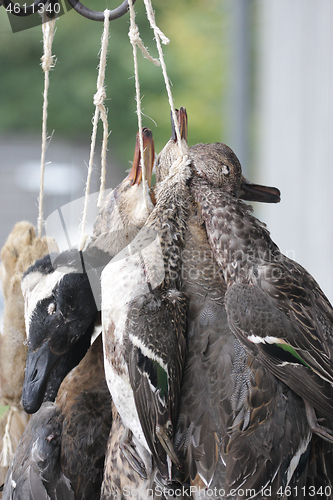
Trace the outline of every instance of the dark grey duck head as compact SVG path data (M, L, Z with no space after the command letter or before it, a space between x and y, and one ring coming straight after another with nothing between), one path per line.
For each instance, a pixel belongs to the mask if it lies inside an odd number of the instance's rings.
M276 203L280 201L280 192L277 188L254 184L247 180L242 174L241 164L232 149L223 143L214 143L212 144L200 144L190 147L189 152L189 156L199 177L203 178L213 186L220 188L237 198L249 201L254 201L272 203Z

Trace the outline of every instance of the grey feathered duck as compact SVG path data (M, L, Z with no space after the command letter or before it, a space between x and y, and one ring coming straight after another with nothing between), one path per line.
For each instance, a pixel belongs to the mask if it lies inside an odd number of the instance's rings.
M180 413L175 439L175 448L183 467L181 478L192 476L194 486L204 485L215 487L224 487L226 491L235 490L241 486L260 492L261 488L274 481L273 496L280 485L294 484L291 479L300 459L304 445L306 451L310 436L304 409L298 397L250 358L234 336L229 327L224 306L225 282L210 248L198 203L188 197L189 211L186 221L187 230L183 247L181 276L182 290L190 300L187 318L188 349L183 380L181 387ZM280 198L278 189L250 184L243 176L239 196L252 201L278 202ZM165 176L172 163L165 154L163 162L157 161L156 176ZM291 425L300 405L300 434L295 436ZM284 409L279 418L274 418L280 405ZM225 444L224 466L220 458L223 450ZM277 432L281 425L286 428L286 432ZM293 407L294 398L297 411L290 411ZM196 147L189 149L189 158Z
M142 474L148 473L156 464L165 480L170 478L171 463L180 464L174 452L172 442L178 412L179 392L186 345L185 335L187 300L179 290L179 267L181 263L181 252L185 230L184 221L186 217L188 190L187 183L191 173L174 138L172 138L160 154L157 163L165 155L173 159L174 169L165 179L161 176L155 190L156 205L143 228L126 251L108 264L102 274L102 318L105 352L106 379L115 404L125 425L132 433L133 441L142 464ZM178 117L181 124L185 116L180 110Z
M175 439L175 448L184 468L182 478L189 474L194 478L193 484L224 488L229 493L243 487L239 495L244 496L243 490L256 491L258 497L263 494L261 489L269 484L268 495L275 495L287 486L297 492L294 498L303 498L306 480L316 481L317 485L330 487L330 481L325 474L324 450L321 443L317 448L318 455L322 463L321 472L314 470L313 442L302 400L245 351L230 329L224 305L226 286L222 271L211 250L202 218L200 205L189 198L190 209L187 221L187 229L182 257L182 289L190 299L187 320L188 349L181 391L180 413ZM278 189L250 184L242 175L237 195L245 199L254 201L277 202L280 198ZM206 175L194 175L191 191L194 198L196 190L200 191L200 179ZM188 154L196 168L194 158L203 145L191 147ZM171 163L164 162L161 166L164 175ZM231 157L236 158L228 147L220 144L214 147L224 146ZM298 433L294 432L294 419L298 420ZM208 173L211 159L208 154L206 169ZM158 177L160 165L157 161L156 173ZM207 195L207 204L213 202ZM220 458L223 453L223 464Z
M26 413L33 413L37 411L44 400L50 401L55 399L57 392L62 381L69 371L80 362L89 348L97 314L97 310L87 274L82 271L82 262L79 254L75 249L58 255L48 255L38 261L25 272L22 281L22 289L25 302L25 319L28 343L28 350L22 396L22 403Z
M219 474L226 489L252 487L258 492L258 485L272 485L276 495L279 486L298 486L298 493L293 492L294 498L306 498L305 484L330 485L330 477L325 474L325 451L331 458L332 452L316 435L311 439L310 429L325 439L331 440L331 430L318 425L313 417L312 405L320 417L329 416L332 404L331 389L332 308L311 276L299 265L282 256L263 225L252 216L251 209L237 198L241 190L242 177L240 164L232 151L225 144L217 143L209 145L200 144L191 148L189 155L196 173L192 181L191 190L197 203L197 227L190 228L188 248L205 250L211 262L201 270L201 287L195 289L200 279L193 277L193 270L199 269L200 253L188 260L184 290L191 292L188 333L189 347L182 389L183 396L176 438L176 449L185 454L185 464L197 467L190 471L193 477L197 470L206 483L217 478L212 476L218 459L221 430L225 433L222 452L227 469ZM312 465L314 447L318 464L322 463L321 472L314 472ZM211 436L209 446L205 446L204 435ZM198 402L209 411L200 411ZM189 390L192 376L193 392ZM195 446L188 444L191 436Z
M229 157L225 146L198 146L194 162L200 178L200 188L196 192L196 197L200 204L210 244L215 257L222 269L228 289L225 298L228 320L233 331L249 351L276 376L292 388L306 403L309 422L313 431L329 441L333 441L333 435L313 420L312 407L323 417L331 419L333 407L333 313L332 306L310 274L300 265L284 256L273 242L263 224L253 217L247 206L235 198L240 184L241 168L237 159ZM211 161L207 162L208 154Z
M218 264L214 261L196 203L192 201L190 214L187 220L187 229L182 257L182 289L190 299L187 317L188 347L184 378L181 389L180 414L175 441L176 448L185 463L185 477L190 473L195 478L197 469L206 485L210 485L213 477L215 486L224 484L225 471L219 458L221 452L220 443L233 414L231 400L235 390L235 378L243 376L244 389L238 379L239 390L243 393L237 403L238 418L241 423L242 405L247 395L245 383L251 384L250 375L246 373L247 379L243 374L246 369L246 359L238 364L238 373L234 365L234 358L242 354L241 345L236 352L234 337L228 326L223 303L223 298L226 287L222 276L218 274ZM278 201L279 195L278 190L256 185L257 193L253 187L252 200L260 197L262 201ZM232 465L237 480L243 482L243 476L251 475L260 462L260 458L256 461L250 460L240 466L241 472ZM260 485L266 484L266 478L258 478L258 473L255 478ZM245 178L242 193L247 193ZM232 476L229 481L231 486L236 486ZM251 408L244 411L247 420ZM248 450L252 445L244 438ZM253 433L254 422L247 434ZM266 399L271 398L266 391ZM270 475L275 477L275 469ZM266 462L266 455L262 460Z

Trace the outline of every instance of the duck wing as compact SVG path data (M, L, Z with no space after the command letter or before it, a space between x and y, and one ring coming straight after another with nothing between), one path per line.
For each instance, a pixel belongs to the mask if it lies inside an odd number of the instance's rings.
M331 369L325 343L321 343L315 328L300 321L295 321L289 310L279 310L273 300L259 286L248 284L233 284L226 293L226 308L231 328L245 346L249 350L276 376L307 401L329 420L333 410L333 389L331 379ZM322 366L318 365L322 358Z
M309 428L306 415L304 401L272 374L254 358L248 355L242 345L235 338L235 361L232 375L235 380L235 391L231 400L233 411L229 416L228 431L224 437L222 451L223 461L226 465L225 480L225 489L228 494L239 489L253 492L253 498L262 498L263 490L269 491L272 498L278 498L287 486L294 492L301 492L306 483L312 433ZM295 432L295 421L297 421L297 432ZM245 392L245 397L240 393Z
M62 473L60 464L61 428L62 424L55 403L44 403L38 412L31 418L21 439L6 478L3 494L3 499L24 500L59 500L63 499L74 500L74 494L69 479Z
M60 388L57 403L63 417L61 447L61 466L64 473L69 479L76 498L83 500L99 500L103 474L105 453L112 421L111 410L111 397L105 379L103 359L103 348L101 334L90 347L88 352L81 362L66 378Z
M168 457L179 466L179 461L174 451L172 442L179 408L180 388L186 348L186 341L185 337L186 327L187 297L177 290L166 290L156 289L146 294L135 298L130 305L126 328L126 354L130 380L134 395L135 403L142 428L148 445L163 476L168 478L169 462Z

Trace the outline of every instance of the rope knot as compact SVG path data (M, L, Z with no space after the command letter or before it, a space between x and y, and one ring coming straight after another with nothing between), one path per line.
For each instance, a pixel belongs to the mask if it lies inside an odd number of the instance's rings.
M98 89L94 96L93 102L95 106L102 106L106 97L106 93L104 85L102 88Z
M128 34L130 41L132 45L142 43L139 32L138 26L136 25L132 26L131 27Z
M47 54L45 53L41 58L41 65L44 72L49 71L55 66L54 55Z

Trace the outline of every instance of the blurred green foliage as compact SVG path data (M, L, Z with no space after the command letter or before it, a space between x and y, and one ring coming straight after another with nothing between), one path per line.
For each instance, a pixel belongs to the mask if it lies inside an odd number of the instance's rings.
M226 66L226 54L222 36L225 21L220 0L154 0L153 4L156 14L156 22L172 43L163 48L176 107L186 106L189 118L189 144L220 140L222 129L222 99L226 89L226 78L223 70ZM53 49L57 62L51 74L49 94L48 131L55 130L56 137L90 142L92 116L94 112L93 97L96 90L97 69L102 24L85 19L71 10L57 21ZM40 61L42 53L41 26L12 34L4 7L0 8L0 134L40 133L42 108L43 77ZM128 39L129 15L110 23L109 51L106 74L106 88L110 134L109 149L115 157L128 161L132 156L133 144L137 126L132 49ZM161 69L145 59L138 52L144 125L152 129L157 152L161 149L170 136L170 117L169 106ZM137 0L135 5L137 22L143 41L153 56L158 57L152 31L147 21L143 1ZM97 10L116 7L121 1L88 0L85 5Z

